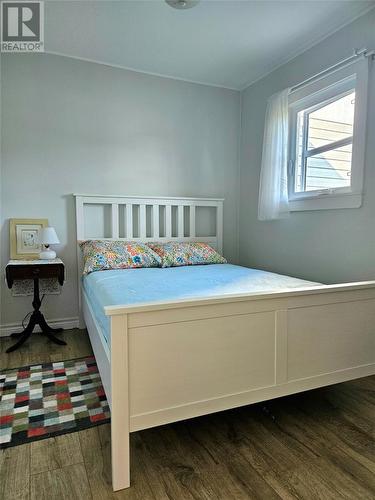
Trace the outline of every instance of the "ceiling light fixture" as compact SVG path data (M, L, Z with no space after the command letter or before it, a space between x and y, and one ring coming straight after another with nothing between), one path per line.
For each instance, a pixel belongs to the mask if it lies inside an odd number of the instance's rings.
M195 6L199 3L200 0L165 0L167 4L174 8L179 9L189 9Z

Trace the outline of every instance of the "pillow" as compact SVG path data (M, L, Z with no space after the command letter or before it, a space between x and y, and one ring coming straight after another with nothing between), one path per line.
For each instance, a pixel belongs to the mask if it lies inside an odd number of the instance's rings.
M89 240L79 243L83 252L84 265L83 276L95 271L114 269L136 268L147 267L159 267L161 264L161 258L151 248L144 244L140 243L134 243L123 241L101 240Z
M162 267L186 266L191 265L214 264L222 264L227 263L226 259L219 254L211 247L205 243L186 242L182 243L176 242L169 242L164 244L154 243L149 243L148 246L157 254L162 258Z

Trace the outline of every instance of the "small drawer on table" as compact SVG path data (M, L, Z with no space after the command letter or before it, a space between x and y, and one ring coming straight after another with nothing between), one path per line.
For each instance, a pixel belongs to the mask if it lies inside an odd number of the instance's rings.
M13 280L29 279L40 278L40 279L47 278L55 278L61 275L62 271L60 264L49 264L40 266L36 265L28 265L10 266L7 270L7 275Z

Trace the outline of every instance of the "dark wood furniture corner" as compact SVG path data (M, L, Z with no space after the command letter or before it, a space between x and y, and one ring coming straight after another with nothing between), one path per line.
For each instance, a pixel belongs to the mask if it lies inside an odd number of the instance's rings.
M31 261L27 263L23 262L18 264L14 261L10 261L6 267L5 271L8 288L12 288L14 281L19 280L29 279L33 280L34 288L33 303L32 301L33 310L27 327L21 332L11 334L11 336L19 339L14 345L7 349L7 353L14 351L24 343L31 335L36 325L39 325L43 333L53 342L60 345L66 345L66 342L57 338L54 334L64 330L61 328L51 328L47 323L43 315L40 310L41 302L39 291L39 280L47 278L56 278L61 286L64 284L65 268L63 263L59 258L52 262L46 261L47 262L39 261L35 262Z

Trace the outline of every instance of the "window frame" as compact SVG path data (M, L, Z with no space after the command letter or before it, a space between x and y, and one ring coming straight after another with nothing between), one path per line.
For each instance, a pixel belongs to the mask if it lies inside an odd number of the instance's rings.
M324 77L291 94L289 101L288 187L290 211L313 210L336 208L359 208L362 204L364 163L365 155L367 108L368 66L368 59L363 59ZM298 123L297 119L299 111L306 111L311 112L352 92L356 91L353 130L352 145L351 185L347 187L330 188L311 191L296 191L296 167ZM331 146L336 143L332 141Z

